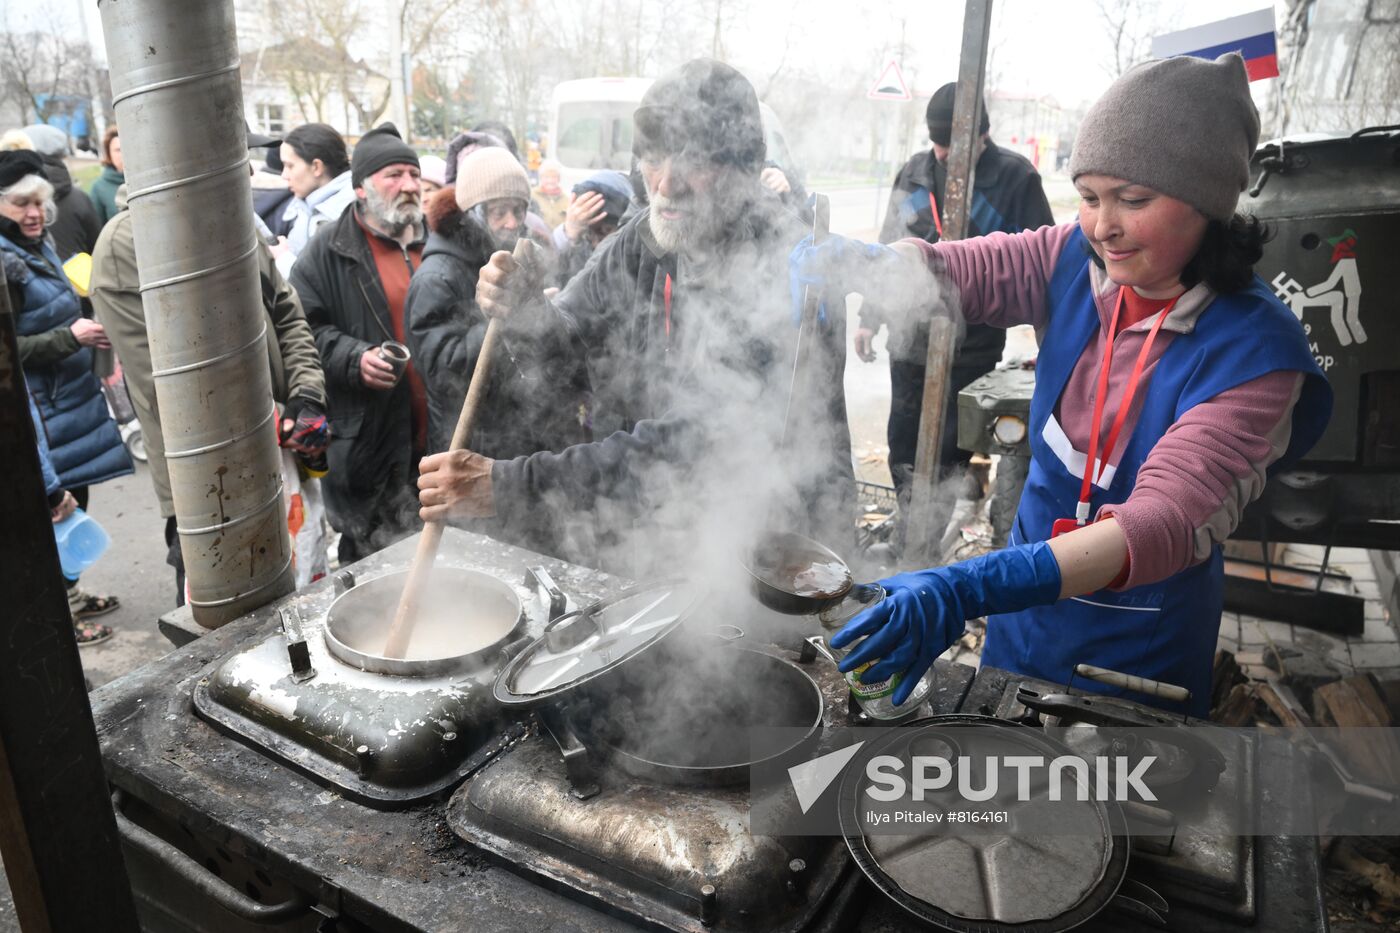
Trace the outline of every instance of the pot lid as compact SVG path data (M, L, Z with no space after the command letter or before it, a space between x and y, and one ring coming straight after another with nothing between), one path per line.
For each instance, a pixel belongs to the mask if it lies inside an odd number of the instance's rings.
M579 686L594 681L663 640L692 614L704 592L699 585L684 581L667 581L634 587L617 596L599 601L580 611L563 615L548 625L542 636L523 649L503 670L494 684L494 697L503 705L527 707L548 703Z
M911 825L904 835L868 825L871 798L864 792L872 783L864 767L848 769L840 790L841 829L856 863L880 891L908 912L940 929L982 933L1004 930L1056 933L1080 925L1112 901L1128 867L1127 826L1117 805L1090 800L1078 801L1068 788L1060 800L1051 800L1047 781L1033 781L1029 801L1001 795L980 805L969 803L951 787L925 794L922 802L899 801L898 807L929 812L984 809L1006 811L1005 830L984 828L964 831L944 822ZM1012 755L1035 756L1047 761L1069 751L1032 728L990 717L961 714L920 719L873 741L865 756L891 755L905 762L921 754L956 762L955 768L971 767L970 787L985 788L987 775L979 763ZM1035 828L1068 823L1081 828L1068 832Z

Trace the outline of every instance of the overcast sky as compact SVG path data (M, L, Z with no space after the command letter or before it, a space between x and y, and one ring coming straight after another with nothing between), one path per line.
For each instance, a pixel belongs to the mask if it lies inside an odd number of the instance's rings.
M817 73L830 62L868 71L872 85L902 40L907 53L899 61L916 97L927 97L938 86L956 78L963 8L962 1L852 3L848 0L752 0L744 27L730 30L730 58L753 75L776 69L786 50L788 65ZM1108 84L1112 51L1097 0L994 0L991 73L999 89L1015 93L1049 93L1066 106L1095 99ZM26 21L45 28L50 14L62 29L78 29L83 15L101 59L101 21L95 0L0 0L8 28L23 28ZM1136 0L1133 4L1165 31L1181 29L1267 7L1271 0L1189 0L1155 3L1150 0ZM1256 82L1256 92L1264 91L1272 81Z
M900 64L917 97L926 97L944 83L956 79L964 4L959 0L923 2L856 4L834 0L766 0L751 14L753 26L733 42L732 56L754 70L777 65L789 24L797 21L793 58L813 62L836 60L867 68L873 85L893 49L903 37L908 52ZM1097 0L993 0L992 68L1001 90L1016 93L1049 93L1066 106L1094 100L1108 85L1113 54ZM1145 9L1163 32L1187 28L1268 7L1271 0L1185 0L1157 3L1142 0L1134 5Z

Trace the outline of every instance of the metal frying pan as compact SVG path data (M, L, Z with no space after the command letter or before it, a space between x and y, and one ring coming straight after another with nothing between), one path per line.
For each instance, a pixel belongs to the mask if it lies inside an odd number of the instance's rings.
M839 603L852 587L854 581L849 567L835 552L815 541L794 532L764 532L742 562L750 578L751 589L762 604L780 613L802 615L818 613Z

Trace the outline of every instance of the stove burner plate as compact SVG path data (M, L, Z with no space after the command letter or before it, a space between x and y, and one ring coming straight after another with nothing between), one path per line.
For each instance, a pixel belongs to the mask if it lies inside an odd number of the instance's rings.
M604 764L598 774L599 793L584 800L576 797L557 743L542 731L497 757L455 792L448 806L448 823L457 835L512 869L648 926L689 933L787 933L850 929L847 913L863 886L842 838L829 836L755 837L749 833L750 793L749 786L698 788L656 784ZM823 691L825 725L846 724L848 688L834 666L818 661L802 666ZM790 660L797 656L771 645L750 648Z
M1168 855L1136 848L1132 855L1129 877L1139 878L1171 900L1189 903L1243 923L1253 923L1257 916L1256 891L1256 845L1254 837L1234 834L1224 829L1234 823L1227 811L1234 806L1233 801L1248 797L1251 806L1258 807L1257 745L1238 739L1224 730L1197 729L1196 734L1215 744L1228 762L1214 790L1197 800L1177 805L1176 810L1187 806L1194 829L1176 832ZM1023 685L1042 695L1066 692L1064 687L1029 677L1013 677L1006 687L994 715L1015 720L1028 711L1015 697ZM1093 695L1094 703L1142 720L1144 725L1180 725L1180 718L1161 718L1166 714L1126 699ZM1212 825L1223 828L1213 834Z
M841 839L828 837L754 837L748 832L749 788L703 790L650 784L606 771L601 793L583 802L574 797L556 744L536 734L496 759L455 793L448 806L448 823L456 834L513 868L617 910L621 909L646 924L689 933L740 931L794 931L807 928L850 874L850 858Z
M304 771L352 799L370 806L394 809L444 793L482 765L521 733L506 729L507 722L490 693L499 664L488 664L477 671L428 677L391 676L362 671L340 661L328 652L323 635L326 612L335 595L325 586L297 597L304 636L315 676L299 683L292 676L284 633L277 631L253 646L215 661L202 672L192 694L195 711L216 727ZM527 620L523 632L534 637L542 631L549 609L540 598L518 585Z

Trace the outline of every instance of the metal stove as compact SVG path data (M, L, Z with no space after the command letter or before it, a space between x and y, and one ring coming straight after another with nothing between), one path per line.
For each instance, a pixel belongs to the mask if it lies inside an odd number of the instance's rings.
M286 648L299 642L278 611L296 604L309 625L336 593L328 580L215 631L96 691L91 698L106 766L127 817L158 837L173 855L154 857L152 846L129 849L144 921L153 930L251 930L276 920L275 929L318 931L585 931L636 928L683 930L853 930L884 933L910 928L908 916L864 881L837 840L756 838L747 833L747 789L668 787L602 767L597 795L580 800L555 740L529 718L483 711L488 672L434 684L430 706L404 710L407 698L352 669L337 672L304 627L307 658L319 676L298 686ZM1130 878L1166 899L1165 928L1210 933L1245 930L1325 930L1316 840L1260 838L1246 852L1221 844L1190 859L1183 847L1155 861L1134 850ZM274 688L296 699L296 718L328 727L366 711L400 709L435 749L454 731L465 747L398 783L372 767L362 774L345 749L388 740L360 725L321 748L289 735ZM627 581L449 529L440 560L494 574L528 595L525 632L540 631L549 614L545 599L525 592L524 570L539 565L581 604L622 593ZM1022 685L1053 693L1052 686L942 662L924 713L1020 713L1003 705ZM1258 759L1253 764L1262 806L1302 806L1292 762ZM812 622L757 612L745 617L749 647L797 646ZM823 660L805 666L822 691L827 724L849 724L848 691ZM405 567L414 552L410 538L352 567L362 580ZM1149 921L1115 915L1097 929L1157 930ZM441 797L463 772L468 776L448 804ZM1205 904L1199 890L1221 892ZM265 674L242 676L245 664Z

